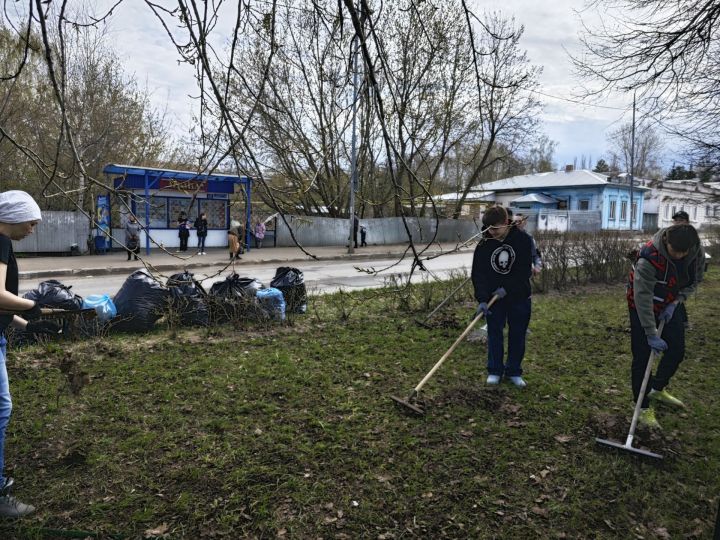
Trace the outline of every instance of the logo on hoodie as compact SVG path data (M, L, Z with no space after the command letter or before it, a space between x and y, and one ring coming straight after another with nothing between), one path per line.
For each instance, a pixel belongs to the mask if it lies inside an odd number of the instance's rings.
M513 264L516 258L516 255L512 247L504 244L493 251L490 259L491 265L494 271L501 274L506 274L510 273Z

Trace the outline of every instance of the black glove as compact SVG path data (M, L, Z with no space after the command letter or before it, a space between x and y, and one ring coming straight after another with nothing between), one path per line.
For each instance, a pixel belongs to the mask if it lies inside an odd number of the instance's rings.
M61 330L61 326L54 322L46 320L34 320L36 321L31 321L26 325L25 332L33 334L47 334L51 335L55 334L59 334Z
M33 307L20 313L21 316L27 320L31 320L39 318L42 314L40 305L36 302Z

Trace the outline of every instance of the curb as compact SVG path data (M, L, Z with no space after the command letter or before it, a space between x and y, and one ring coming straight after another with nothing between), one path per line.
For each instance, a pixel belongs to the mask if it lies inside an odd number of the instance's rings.
M125 267L100 267L96 268L88 268L74 269L70 268L62 269L23 271L19 272L19 279L24 280L65 276L89 276L131 273L138 269ZM369 254L350 254L318 256L315 260L306 256L302 257L295 256L286 258L263 259L255 261L247 261L240 265L283 264L294 262L314 263L321 261L346 260L374 260L392 257L399 257L405 252L391 252ZM154 269L160 272L177 271L184 269L219 267L225 266L229 261L220 262L202 262L183 264L165 264L153 265ZM424 256L434 256L449 252L436 250L424 252ZM475 248L458 250L462 253Z

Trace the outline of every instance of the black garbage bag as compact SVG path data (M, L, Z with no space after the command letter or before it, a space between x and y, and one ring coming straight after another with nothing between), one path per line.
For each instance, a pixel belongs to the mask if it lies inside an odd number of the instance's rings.
M55 308L69 310L74 310L81 309L83 304L83 298L71 291L71 286L67 286L56 280L53 279L41 282L37 288L24 294L23 297L34 301L43 307Z
M169 291L159 282L143 270L137 270L129 276L113 299L118 315L113 321L113 328L122 331L139 332L152 330L157 319L163 316L168 306Z
M304 275L299 269L290 267L278 267L275 276L271 282L270 286L279 289L283 294L286 304L286 312L304 314L307 310L307 294L304 282Z
M171 297L171 304L173 309L177 310L180 316L180 322L184 325L196 325L207 326L209 323L209 315L208 306L206 300L206 293L200 282L196 281L192 273L186 271L181 273L172 275L168 280L167 284Z
M208 300L211 307L212 320L223 321L234 319L256 319L266 316L263 310L258 304L256 298L257 291L263 288L262 283L254 278L245 278L233 273L224 280L215 283L211 286Z
M257 291L263 287L261 282L254 278L244 278L235 273L233 273L224 280L213 284L210 290L210 295L226 298L243 298L247 299L255 297Z

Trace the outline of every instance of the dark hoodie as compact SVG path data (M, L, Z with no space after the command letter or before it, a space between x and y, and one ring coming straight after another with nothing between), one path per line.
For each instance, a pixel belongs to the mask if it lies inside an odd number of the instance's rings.
M493 292L501 286L508 292L505 298L509 301L524 300L531 295L530 279L532 271L532 239L528 234L512 226L505 239L500 241L488 236L475 248L472 271L472 279L475 290L475 298L480 302L488 302Z

